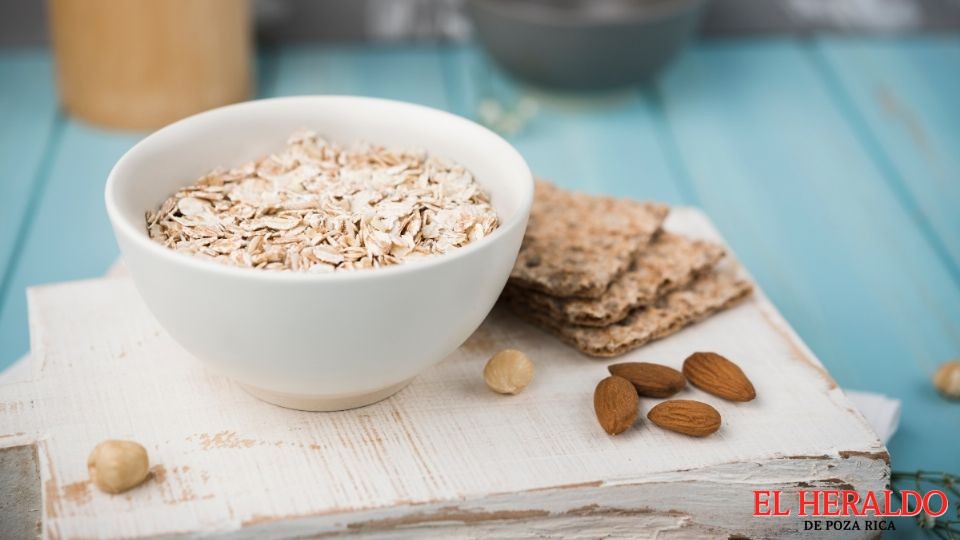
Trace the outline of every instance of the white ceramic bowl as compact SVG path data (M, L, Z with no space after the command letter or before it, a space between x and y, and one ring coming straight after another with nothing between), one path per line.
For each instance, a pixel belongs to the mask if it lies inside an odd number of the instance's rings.
M208 111L170 125L145 138L122 157L110 173L106 187L106 208L125 262L143 300L167 332L189 352L240 383L257 396L280 405L311 410L335 410L365 405L392 395L419 373L453 352L482 322L501 293L519 249L533 196L531 171L517 151L499 136L467 119L426 107L394 101L344 96L305 96L254 101ZM305 126L336 142L363 140L392 146L421 148L466 166L489 194L502 223L490 236L444 255L387 268L322 274L275 272L231 267L172 251L147 238L143 213L216 166L233 165L282 149L289 134Z

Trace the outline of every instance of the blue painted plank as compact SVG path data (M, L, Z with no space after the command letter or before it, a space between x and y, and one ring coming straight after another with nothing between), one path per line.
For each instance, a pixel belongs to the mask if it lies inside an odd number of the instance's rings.
M345 92L395 97L447 108L472 117L491 84L497 96L531 96L541 107L526 129L511 138L538 171L572 187L675 202L698 201L704 205L780 307L844 385L887 393L905 399L904 428L891 446L895 466L957 469L956 458L943 450L956 447L957 422L929 388L928 377L936 363L960 350L958 288L936 260L935 251L885 182L882 168L821 77L809 54L789 42L748 45L707 45L687 56L667 79L659 94L667 109L661 114L656 101L638 93L581 100L546 96L518 85L481 61L470 49L414 50L409 59L402 51L299 48L281 52L278 64L260 70L272 75L271 94ZM10 299L0 309L0 367L27 349L22 288L32 283L99 275L116 254L100 201L103 178L116 158L138 137L67 124L12 283Z
M481 107L497 106L504 111L522 109L525 103L534 107L533 115L518 132L504 134L524 156L534 173L564 186L584 191L679 203L686 200L662 142L662 122L655 104L644 94L635 90L591 96L557 94L523 85L507 75L482 53L470 46L444 50L444 62L452 106L457 113L475 120L482 118Z
M928 381L936 365L960 352L960 289L928 240L885 181L884 172L844 115L807 50L793 41L711 42L688 54L666 77L661 87L667 122L695 195L770 296L843 387L881 392L904 400L903 424L890 446L894 467L960 470L960 420L953 406L938 397Z
M21 240L22 250L11 266L8 293L0 306L0 371L27 352L29 347L25 289L33 285L101 276L119 254L103 206L103 189L107 175L117 159L146 133L114 131L97 128L72 120L64 120L59 143L49 156L38 181L43 185L38 202L29 218ZM274 85L272 56L267 54L260 57L260 87L269 93ZM48 81L31 89L39 97L55 103ZM16 136L19 126L4 123L0 128L0 138ZM42 121L42 117L23 115L24 125ZM0 189L12 180L4 173L0 173Z
M875 144L885 157L882 165L889 168L893 187L900 192L914 218L939 245L952 265L955 276L960 276L960 156L960 144L960 35L900 39L822 39L817 42L816 53L831 78L836 80L854 122L869 134L870 144Z
M102 205L102 189L108 172L118 158L145 134L110 131L67 120L59 146L50 158L45 188L21 244L24 248L12 267L8 295L0 307L0 370L28 351L25 288L38 284L100 276L119 255ZM446 99L438 56L435 49L416 49L407 54L396 50L328 48L309 47L267 53L260 56L259 83L262 96L310 93L353 93L397 98L443 107ZM10 133L10 128L2 128L0 134Z
M117 257L118 252L103 206L103 185L113 164L140 136L96 129L73 121L67 121L58 150L52 159L42 198L35 210L11 278L9 292L0 310L0 368L5 367L29 350L25 288L38 284L101 276Z
M438 50L434 47L360 46L321 46L312 45L285 48L279 51L275 71L276 82L274 90L275 95L335 94L360 95L404 100L444 109L448 108L442 80Z
M675 188L670 170L656 136L656 122L648 102L634 92L592 100L581 100L530 93L504 75L471 47L424 48L346 47L302 46L284 49L278 54L276 94L283 95L322 93L367 95L411 101L449 110L474 119L481 100L488 96L489 79L497 85L499 94L507 92L523 93L541 104L537 115L524 131L511 138L538 173L581 188L677 202L682 198ZM556 159L559 152L564 159Z
M23 225L44 157L50 151L48 142L57 129L58 119L52 77L52 67L48 56L38 51L3 54L0 58L0 118L0 165L0 199L5 207L0 214L0 305L8 287L7 279L19 233Z
M448 110L475 120L481 101L495 94L509 100L530 99L540 104L538 112L522 132L508 137L523 153L537 173L583 189L681 201L657 138L656 119L649 103L634 91L596 99L577 99L530 91L506 76L472 47L416 48L391 48L325 47L309 46L281 50L278 59L276 92L280 95L315 93L366 95L411 101Z

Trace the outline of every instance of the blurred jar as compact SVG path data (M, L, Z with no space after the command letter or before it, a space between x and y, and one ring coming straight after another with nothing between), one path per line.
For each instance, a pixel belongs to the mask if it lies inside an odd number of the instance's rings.
M67 112L90 122L114 128L154 129L186 116L211 108L248 99L252 92L252 44L250 4L244 0L49 0L51 26L60 99Z

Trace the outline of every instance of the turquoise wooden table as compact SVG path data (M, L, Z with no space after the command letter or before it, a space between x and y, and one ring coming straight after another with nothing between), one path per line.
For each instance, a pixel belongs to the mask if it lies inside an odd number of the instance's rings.
M473 117L491 102L538 105L524 128L509 137L539 174L571 188L703 207L770 296L843 387L879 392L903 400L903 423L890 445L894 469L960 470L960 405L942 400L928 382L937 365L960 354L960 39L958 35L900 39L798 39L707 42L693 48L653 87L596 97L552 96L526 89L506 77L472 47L295 47L262 51L258 64L261 96L324 93L374 95L418 102ZM105 131L68 119L57 108L49 54L38 51L0 53L0 201L0 369L28 350L25 290L30 285L102 275L118 254L102 205L102 186L114 161L144 134Z

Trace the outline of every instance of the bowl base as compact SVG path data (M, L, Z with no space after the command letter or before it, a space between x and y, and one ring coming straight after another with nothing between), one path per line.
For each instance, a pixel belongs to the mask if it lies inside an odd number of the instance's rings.
M271 404L286 408L314 412L327 412L351 409L370 405L385 399L400 391L411 382L412 378L394 385L371 392L357 394L312 396L303 394L291 394L264 389L246 385L241 385L248 393L261 400Z

